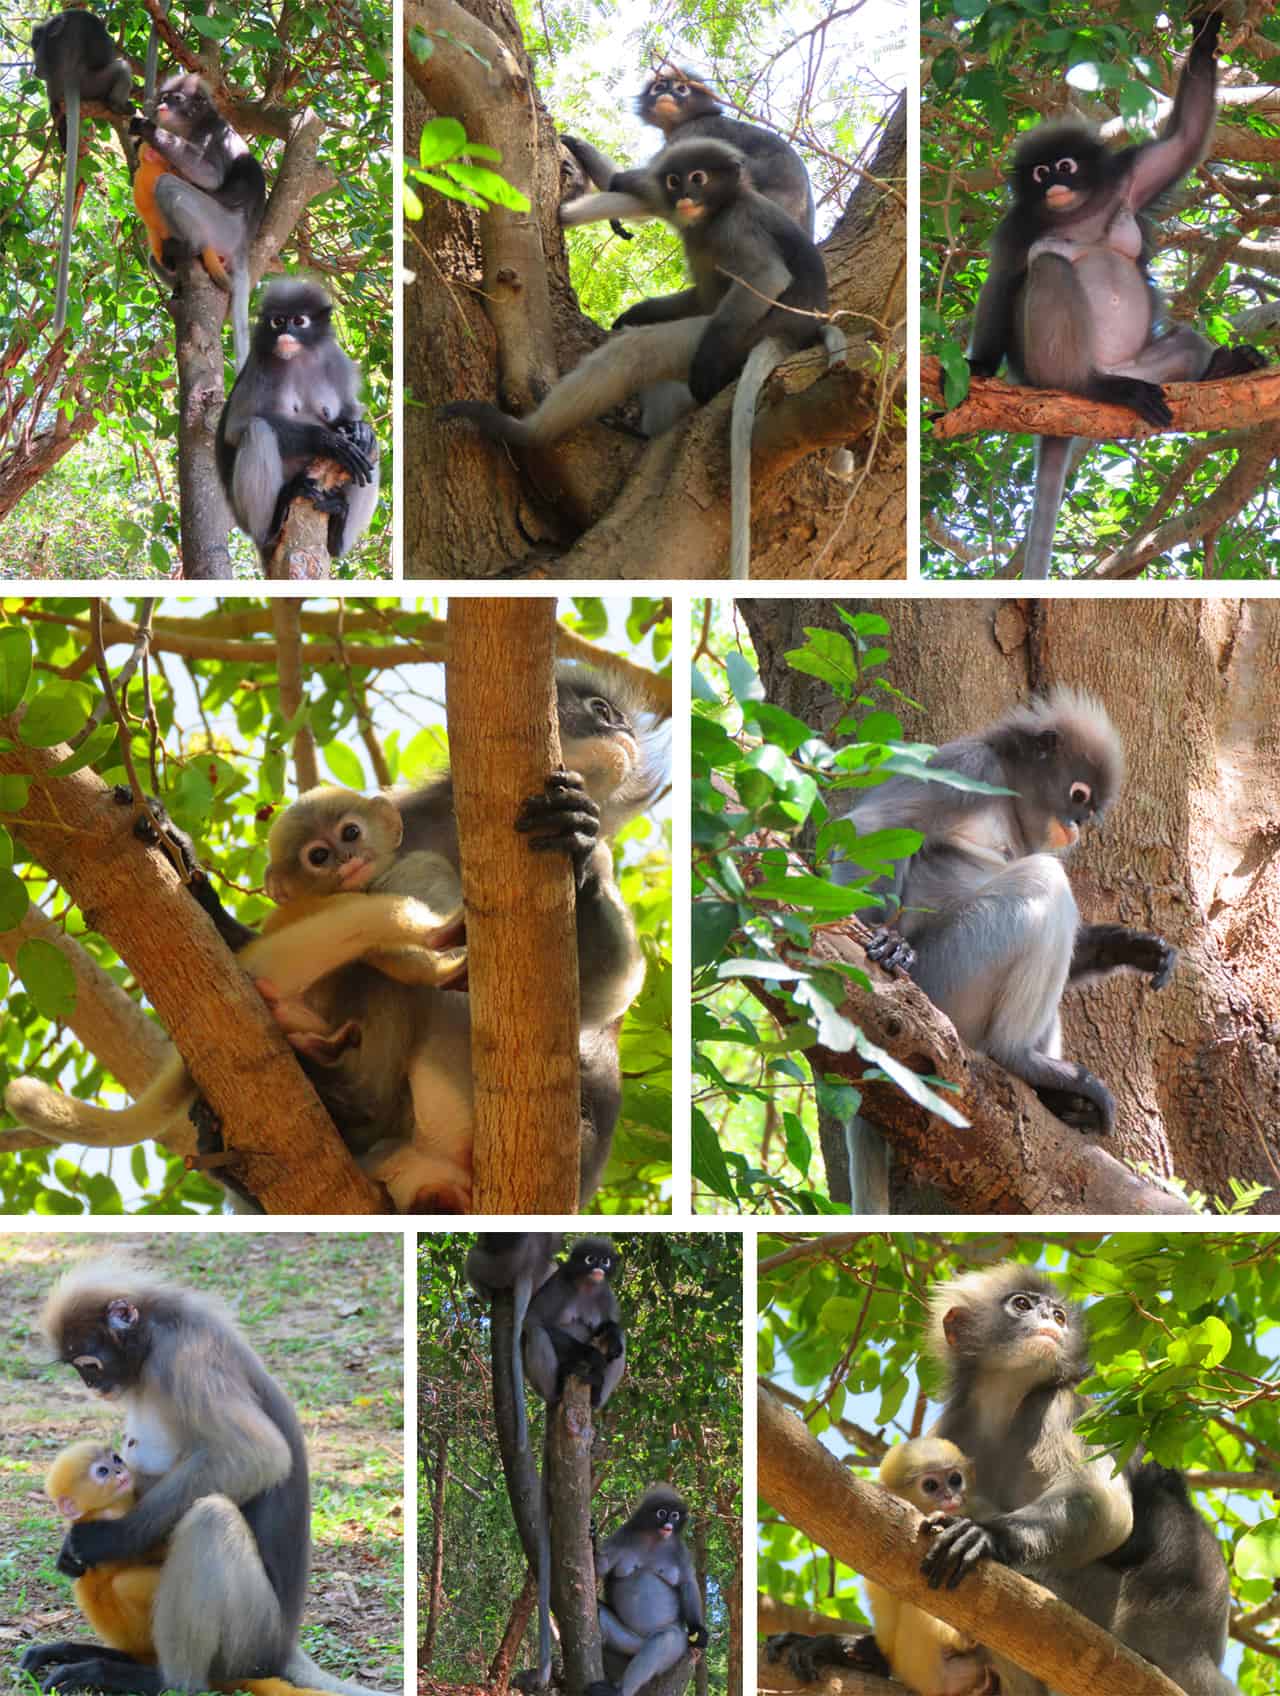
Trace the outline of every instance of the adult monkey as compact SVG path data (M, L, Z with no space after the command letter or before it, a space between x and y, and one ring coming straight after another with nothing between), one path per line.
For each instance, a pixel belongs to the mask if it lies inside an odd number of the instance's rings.
M1105 1084L1079 1063L1062 1059L1058 1007L1065 989L1125 968L1148 975L1154 990L1168 984L1177 954L1161 937L1115 924L1081 924L1067 873L1056 856L1073 848L1082 830L1110 806L1122 782L1123 752L1108 716L1095 700L1069 689L1056 689L983 729L938 748L927 766L1013 792L993 795L900 775L856 795L848 818L861 837L891 828L919 831L922 847L870 885L886 902L888 923L867 946L868 957L892 970L904 969L952 1021L966 1044L990 1055L1031 1086L1053 1113L1079 1129L1106 1135L1114 1121L1115 1102ZM888 1212L888 1149L879 1131L856 1114L847 1130L853 1212ZM855 842L831 870L837 882L852 882L859 852Z
M562 1246L563 1233L501 1232L480 1234L466 1259L466 1274L474 1289L492 1301L499 1293L511 1290L513 1307L512 1344L507 1370L515 1417L517 1450L526 1450L528 1439L522 1354L524 1324L531 1296L556 1270L555 1256Z
M992 236L990 267L978 303L967 360L974 375L990 377L1006 359L1016 381L1038 387L1064 389L1091 399L1127 406L1155 428L1167 426L1173 418L1160 386L1172 381L1213 380L1247 372L1267 363L1254 347L1218 348L1187 325L1161 327L1163 304L1149 269L1152 246L1151 208L1193 169L1209 145L1215 116L1217 45L1223 14L1200 13L1169 118L1157 139L1111 152L1089 126L1073 120L1041 124L1018 142L1010 173L1015 202ZM1070 438L1042 437L1038 443L1033 513L1024 548L1023 577L1047 578L1072 445Z
M182 266L198 256L211 276L229 295L237 372L249 355L249 250L265 211L266 185L262 168L242 138L222 117L205 82L195 74L178 74L166 80L157 96L154 118L134 116L129 131L141 145L134 183L134 202L147 228L155 271L170 282L177 282Z
M72 1272L52 1290L41 1321L59 1359L75 1367L87 1388L124 1406L127 1441L142 1499L123 1519L76 1522L67 1533L58 1568L76 1577L107 1562L138 1560L167 1538L170 1543L151 1611L157 1666L93 1645L57 1643L27 1651L21 1664L46 1690L127 1692L134 1696L159 1696L167 1690L208 1690L215 1682L275 1676L345 1696L369 1696L362 1687L328 1677L297 1646L311 1552L309 1484L304 1440L293 1405L216 1302L120 1262L107 1261Z
M621 316L614 327L628 332L604 343L558 383L529 417L516 419L489 402L459 401L440 409L441 420L464 418L491 437L525 449L542 447L659 379L686 379L695 401L702 406L738 378L731 429L732 530L730 576L738 580L749 576L750 444L756 398L768 374L786 354L825 339L831 361L843 354L844 336L829 321L826 270L819 250L791 218L752 188L743 154L724 142L708 139L676 143L659 154L647 169L653 202L680 231L694 286L675 295L641 301Z
M681 1538L689 1513L685 1502L670 1486L660 1485L648 1490L624 1525L607 1539L596 1560L596 1577L605 1589L598 1610L607 1679L590 1683L586 1696L637 1696L649 1683L676 1666L691 1647L704 1647L708 1641L701 1595L693 1563Z
M946 1371L946 1405L928 1435L952 1441L973 1462L976 1492L992 1506L972 1518L958 1517L936 1532L921 1565L933 1585L955 1587L980 1558L993 1558L1030 1575L1165 1672L1189 1696L1240 1696L1237 1687L1218 1670L1226 1647L1230 1597L1228 1575L1214 1534L1192 1505L1180 1472L1134 1459L1118 1474L1108 1454L1085 1446L1073 1428L1087 1405L1075 1388L1090 1372L1083 1313L1050 1280L1025 1265L1006 1263L937 1286L930 1296L928 1348ZM805 1665L850 1664L858 1640L833 1636L811 1639L802 1659ZM1042 1682L988 1650L1004 1696L1046 1696Z
M31 39L35 73L45 82L50 108L65 155L65 180L52 334L60 336L66 323L72 226L78 173L81 106L83 100L100 101L122 116L133 111L130 95L134 74L99 17L90 11L67 10L34 27Z

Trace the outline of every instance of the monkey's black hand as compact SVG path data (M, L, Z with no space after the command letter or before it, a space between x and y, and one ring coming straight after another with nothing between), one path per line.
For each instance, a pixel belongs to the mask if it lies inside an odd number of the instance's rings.
M588 171L588 160L586 147L578 138L563 133L559 138L560 142L586 172Z
M1081 1132L1108 1135L1114 1127L1115 1111L1114 1099L1107 1087L1083 1066L1061 1061L1063 1070L1074 1074L1074 1087L1068 1083L1061 1086L1033 1085L1038 1097L1054 1116Z
M709 1636L705 1626L699 1625L690 1628L688 1632L688 1640L691 1648L704 1648L709 1641Z
M150 809L150 817L146 811L140 813L134 823L133 832L136 838L150 846L158 845L162 835L178 850L185 873L190 877L201 871L193 839L172 820L163 805L153 797L147 796L147 804ZM126 785L114 785L113 800L119 805L131 805L133 801L132 790Z
M373 478L373 455L344 432L334 429L329 432L329 442L324 450L325 456L332 459L348 473L354 482L362 486L370 483Z
M1000 1558L996 1537L991 1530L969 1519L961 1517L939 1530L921 1562L921 1570L932 1588L955 1589L965 1575L983 1558Z
M611 230L621 238L628 241L634 239L633 233L627 230L621 222L615 219L610 219L609 223Z
M1162 989L1170 981L1177 961L1177 950L1156 934L1139 931L1120 924L1083 925L1078 932L1071 960L1069 981L1074 983L1127 967L1150 975L1152 989Z
M1194 33L1189 56L1192 63L1200 63L1213 60L1217 52L1220 33L1224 18L1222 11L1215 10L1192 17Z
M79 1521L70 1526L59 1554L58 1569L72 1576L81 1576L86 1569L95 1567L109 1560L123 1558L128 1539L121 1529L123 1521Z
M772 1662L783 1662L796 1678L806 1683L819 1682L824 1668L833 1666L855 1668L885 1677L889 1676L889 1666L873 1635L822 1634L811 1636L800 1633L785 1633L772 1636L766 1641L766 1659Z
M581 775L561 770L547 778L544 795L530 797L523 803L515 823L516 830L531 834L530 847L535 850L566 853L571 857L578 886L582 887L590 859L599 841L599 807L588 794Z
M885 927L877 929L865 947L866 956L892 975L900 972L909 973L916 961L916 952L901 936L898 931Z
M157 126L154 120L136 113L130 120L128 127L128 132L133 139L144 141L153 141L157 133Z
M625 1351L624 1335L618 1324L612 1321L606 1321L599 1326L594 1334L594 1338L606 1360L611 1362L619 1358Z
M348 439L372 462L376 457L377 445L375 433L369 423L364 419L339 420L334 429Z
M73 1526L65 1536L56 1561L56 1567L59 1572L74 1579L82 1577L87 1569L85 1563L77 1557L72 1548L72 1534L77 1527Z

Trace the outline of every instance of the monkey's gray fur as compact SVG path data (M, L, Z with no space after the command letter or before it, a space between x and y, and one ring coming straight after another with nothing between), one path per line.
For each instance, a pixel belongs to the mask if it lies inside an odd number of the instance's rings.
M925 839L920 849L871 886L886 899L886 916L895 927L879 932L867 951L872 960L906 970L955 1025L961 1038L1031 1085L1053 1112L1078 1128L1106 1133L1114 1121L1114 1102L1106 1086L1082 1065L1062 1059L1058 1007L1065 988L1125 967L1147 974L1154 989L1168 983L1177 954L1162 938L1114 924L1081 925L1067 873L1056 855L1074 845L1082 826L1107 810L1122 782L1122 747L1103 707L1084 693L1058 687L1045 698L1017 707L988 728L939 748L927 765L1014 791L1008 796L984 794L900 775L856 795L849 816L861 836L888 829L917 829ZM848 1129L853 1212L887 1212L889 1156L880 1133L856 1115ZM856 845L832 870L837 882L852 882Z

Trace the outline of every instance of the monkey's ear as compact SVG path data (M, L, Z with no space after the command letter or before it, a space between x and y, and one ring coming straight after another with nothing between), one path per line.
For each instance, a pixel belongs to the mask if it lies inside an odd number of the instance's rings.
M403 819L399 809L389 797L383 794L376 794L368 803L370 813L387 833L394 845L398 845L403 837Z
M264 876L264 889L269 898L279 905L286 903L291 894L290 881L276 866L269 866Z
M56 1498L56 1505L59 1513L67 1519L74 1520L80 1518L80 1511L77 1503L73 1497L64 1495Z
M968 1309L962 1306L956 1306L949 1309L943 1317L942 1327L944 1336L948 1346L955 1347L960 1343L971 1322L971 1315Z

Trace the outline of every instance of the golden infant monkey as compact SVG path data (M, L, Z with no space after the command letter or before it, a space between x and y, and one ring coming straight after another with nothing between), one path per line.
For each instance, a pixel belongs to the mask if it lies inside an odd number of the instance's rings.
M323 995L323 980L342 967L363 959L400 982L435 987L458 981L465 969L465 952L455 945L460 935L460 890L454 869L441 857L428 852L397 853L403 826L392 802L326 786L302 797L279 816L270 833L266 891L283 904L236 957L272 1005L295 1047L315 1060L331 1064L360 1039L360 1018L338 1019ZM52 1138L112 1146L153 1137L163 1141L167 1129L184 1123L199 1094L181 1055L175 1049L134 1105L117 1113L65 1096L37 1078L16 1078L6 1090L5 1105L19 1122ZM371 1176L390 1185L396 1206L404 1211L423 1191L434 1190L461 1202L469 1195L471 1128L469 1096L436 1113L419 1135L373 1150L362 1163ZM432 1006L445 1050L441 1062L469 1079L469 1046L464 1017L449 1018L452 996L440 996ZM452 1050L467 1050L462 1064Z
M962 1696L996 1689L993 1674L974 1641L944 1622L869 1580L865 1582L878 1645L895 1677L921 1696ZM930 1517L953 1517L974 1511L965 1505L972 1492L973 1464L948 1440L922 1437L890 1448L879 1469L880 1484Z
M151 1605L161 1576L166 1547L162 1544L142 1561L108 1561L90 1569L72 1584L75 1603L104 1644L132 1660L155 1663ZM52 1464L46 1477L46 1492L68 1525L80 1520L120 1519L126 1516L136 1504L137 1493L132 1473L120 1456L96 1441L86 1440L63 1448ZM227 1684L226 1689L250 1691L255 1696L325 1696L279 1678L264 1678Z

